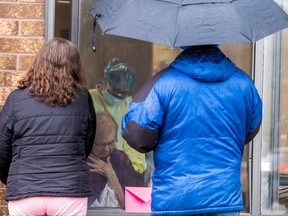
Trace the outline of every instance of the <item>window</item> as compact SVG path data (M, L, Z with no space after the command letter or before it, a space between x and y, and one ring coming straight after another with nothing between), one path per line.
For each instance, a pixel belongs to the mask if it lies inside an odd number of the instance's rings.
M264 39L262 43L263 51L263 103L263 112L264 116L262 124L262 152L261 173L262 177L261 196L261 211L263 215L280 215L287 214L288 210L288 127L288 102L287 98L288 88L288 65L286 59L288 55L288 31L286 29ZM287 11L288 7L287 1L281 0L277 2Z
M48 28L48 34L46 38L57 36L69 39L74 43L78 45L81 54L83 67L86 74L87 88L91 89L95 88L96 84L103 83L104 79L104 69L109 60L115 57L125 61L133 68L136 73L136 87L133 94L154 74L167 67L172 60L182 51L178 48L173 48L127 38L109 35L102 35L100 27L97 26L96 52L92 52L92 26L94 18L88 11L98 0L84 0L62 1L47 1L45 10L52 11L55 17L55 22L53 22L47 17L48 25L54 26L52 30ZM252 44L228 44L226 45L220 45L220 49L239 67L245 71L251 76L252 74ZM250 149L248 145L245 148L242 166L241 180L243 189L244 207L243 212L250 212L250 187L249 183L251 166L250 160ZM105 208L101 207L91 207L88 211L88 215L124 215L125 211L118 207ZM147 154L145 158L148 158L146 162L148 167L152 160L151 154ZM150 166L153 171L153 163ZM150 173L148 172L149 177L150 179Z
M71 4L70 0L66 0L62 1L58 0L56 1L55 12L55 36L64 38L70 40L71 40L71 31L70 26L71 8Z

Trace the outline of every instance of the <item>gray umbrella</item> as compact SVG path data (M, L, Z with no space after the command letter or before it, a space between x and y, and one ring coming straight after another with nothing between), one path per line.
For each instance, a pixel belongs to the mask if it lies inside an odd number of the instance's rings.
M160 44L176 47L194 45L233 43L249 43L254 42L287 27L288 27L288 15L272 0L99 0L89 11L95 18L94 28L97 20L103 33L127 37Z

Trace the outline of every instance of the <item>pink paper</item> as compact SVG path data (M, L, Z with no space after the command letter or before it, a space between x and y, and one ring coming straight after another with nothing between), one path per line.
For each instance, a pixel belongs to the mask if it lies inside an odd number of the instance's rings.
M125 187L125 211L128 212L148 213L151 212L151 187Z

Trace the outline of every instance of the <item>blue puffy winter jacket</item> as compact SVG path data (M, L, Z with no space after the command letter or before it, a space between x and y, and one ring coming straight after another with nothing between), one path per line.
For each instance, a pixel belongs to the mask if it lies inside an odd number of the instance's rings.
M262 116L262 102L250 77L234 65L216 46L193 46L181 53L169 67L156 75L142 87L133 99L128 112L124 117L122 123L122 135L132 147L141 152L154 151L155 170L153 174L152 199L152 215L186 215L204 213L238 211L242 210L242 197L240 177L240 167L245 143L249 135L259 129Z

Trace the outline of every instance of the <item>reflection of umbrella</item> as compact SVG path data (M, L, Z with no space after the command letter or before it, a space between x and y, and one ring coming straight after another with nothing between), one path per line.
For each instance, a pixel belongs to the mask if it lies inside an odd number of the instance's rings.
M99 0L89 11L96 19L104 33L122 36L175 47L190 45L233 43L240 43L253 42L287 27L288 27L288 15L272 0Z

